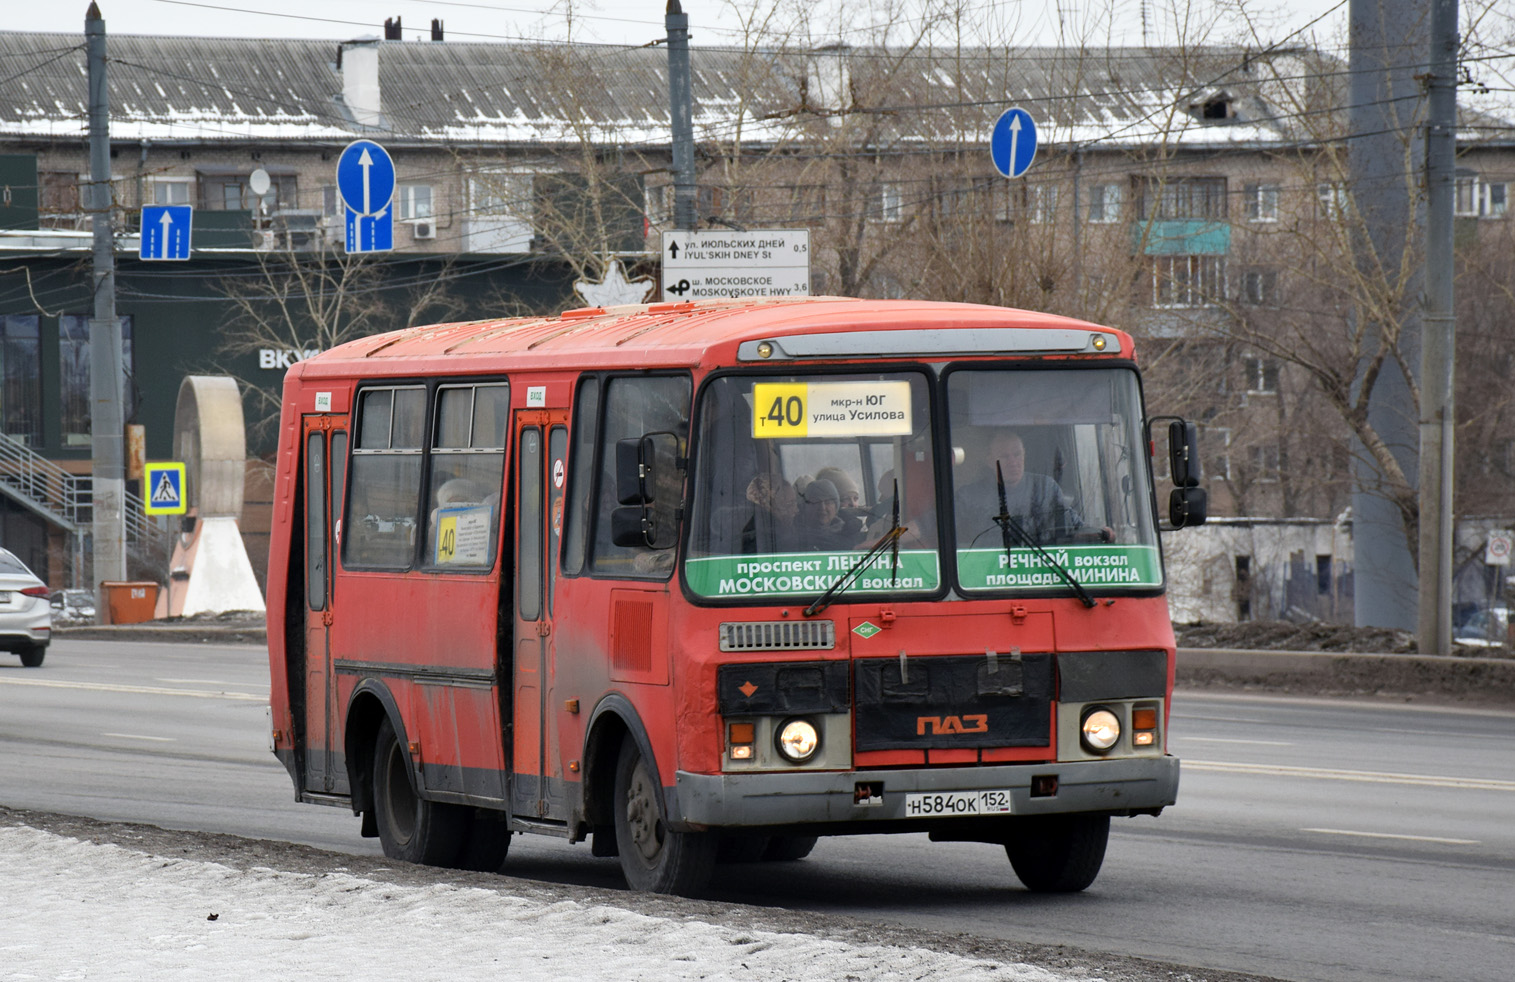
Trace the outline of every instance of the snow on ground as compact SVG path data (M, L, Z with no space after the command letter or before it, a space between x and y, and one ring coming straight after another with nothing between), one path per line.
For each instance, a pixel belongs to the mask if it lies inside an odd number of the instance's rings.
M255 868L244 872L216 863L151 855L109 844L96 844L15 825L0 828L0 982L27 980L340 979L388 980L513 978L541 982L678 982L682 980L741 980L825 982L1069 982L1076 978L1023 964L1006 964L917 948L865 945L644 915L609 906L571 901L543 903L476 887L399 885L340 871L314 874Z

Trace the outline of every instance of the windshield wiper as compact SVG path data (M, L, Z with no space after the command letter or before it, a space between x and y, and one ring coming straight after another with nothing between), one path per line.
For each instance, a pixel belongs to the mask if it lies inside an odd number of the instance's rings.
M1089 593L1054 556L1038 543L1008 511L1006 489L1001 464L996 460L996 469L999 513L992 518L1000 527L1002 535L1002 544L1007 557L1012 559L1012 533L1031 549L1048 565L1055 569L1073 590L1087 609L1096 606L1096 601Z
M813 617L826 609L832 602L834 597L849 588L886 547L890 549L892 573L892 582L897 584L899 574L898 555L898 540L909 528L900 525L898 482L896 477L894 487L891 528L862 556L852 568L842 575L823 593L802 611L804 617Z

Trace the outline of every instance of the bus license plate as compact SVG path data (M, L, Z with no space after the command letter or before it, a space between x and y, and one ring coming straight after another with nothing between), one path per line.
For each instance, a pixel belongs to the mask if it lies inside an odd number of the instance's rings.
M951 791L931 793L914 793L905 795L905 817L967 816L1011 814L1011 791L1002 790Z

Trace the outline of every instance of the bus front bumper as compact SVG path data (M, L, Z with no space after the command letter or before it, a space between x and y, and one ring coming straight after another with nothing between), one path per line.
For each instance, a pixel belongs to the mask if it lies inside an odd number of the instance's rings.
M701 774L677 771L676 811L685 826L731 827L826 823L910 822L920 819L907 811L907 795L1008 790L1013 816L1092 812L1113 813L1152 813L1176 802L1180 767L1178 757L1165 756L1084 761L924 769L828 772L771 772L744 774ZM1056 793L1032 796L1032 778L1056 777Z

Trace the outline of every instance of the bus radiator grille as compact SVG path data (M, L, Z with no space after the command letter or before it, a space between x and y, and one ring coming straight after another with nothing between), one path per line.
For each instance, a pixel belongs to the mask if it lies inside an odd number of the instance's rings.
M720 625L720 651L725 652L776 651L830 649L835 648L835 626L832 620L816 621L726 622Z

